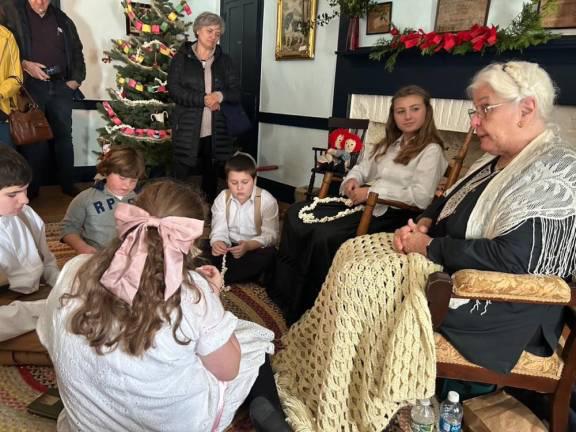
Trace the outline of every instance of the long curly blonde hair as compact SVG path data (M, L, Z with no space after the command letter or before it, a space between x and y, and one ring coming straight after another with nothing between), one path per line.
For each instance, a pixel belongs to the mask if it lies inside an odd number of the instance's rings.
M181 299L181 289L193 289L199 294L189 273L204 261L192 252L185 257L183 271L184 281L180 289L169 300L164 301L164 256L162 240L156 228L148 227L147 234L148 255L138 291L130 306L103 287L99 280L109 266L115 253L122 243L121 239L116 239L107 247L96 253L81 267L76 276L72 293L64 295L61 299L62 306L72 299L78 299L79 305L73 312L69 320L69 330L75 334L84 336L99 355L119 348L130 355L139 356L152 347L156 333L167 323L171 326L174 339L180 344L189 344L190 340L179 337L177 333L182 320ZM156 217L178 216L205 220L206 207L199 194L186 185L170 180L161 180L146 185L134 204ZM195 246L191 250L197 250Z

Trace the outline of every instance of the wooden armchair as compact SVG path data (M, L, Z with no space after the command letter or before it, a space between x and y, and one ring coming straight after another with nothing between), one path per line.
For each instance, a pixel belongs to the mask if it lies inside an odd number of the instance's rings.
M368 233L374 209L377 204L387 205L391 207L417 212L421 212L424 210L399 201L379 199L377 193L370 192L359 224L356 233L357 237ZM467 154L473 134L473 130L471 127L466 136L464 143L450 163L445 174L445 178L438 187L437 196L441 196L444 190L448 189L458 180L463 164L465 158ZM320 198L324 198L328 196L329 191L332 181L334 181L334 174L327 171L324 175L321 187L318 196Z
M339 128L347 129L351 132L357 135L364 141L369 123L369 119L353 119L332 117L328 119L328 128L329 132ZM306 199L311 199L313 195L313 191L316 175L317 174L330 174L331 181L341 181L342 177L331 172L326 172L318 167L319 163L318 160L320 156L327 152L327 148L313 147L314 155L314 165L311 171L311 175L306 195Z
M448 304L451 297L458 297L483 300L500 301L509 301L523 303L565 305L567 310L564 332L556 351L552 357L539 357L524 351L513 370L507 374L496 373L468 361L439 333L435 333L437 361L437 377L442 378L458 379L530 390L550 395L550 432L567 432L571 391L576 379L576 316L573 308L576 304L576 283L568 284L558 277L552 276L514 275L499 273L464 270L454 274L452 278L447 273L434 273L428 278L427 295L434 329L438 329L448 311ZM502 296L496 289L490 290L491 280L498 281L499 288L505 280L507 285L506 297ZM489 277L483 280L485 274ZM477 283L480 276L481 283Z

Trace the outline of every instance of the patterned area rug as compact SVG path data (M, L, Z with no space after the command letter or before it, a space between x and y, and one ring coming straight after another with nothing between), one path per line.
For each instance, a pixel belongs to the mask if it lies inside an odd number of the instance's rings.
M26 406L50 387L54 387L56 383L54 371L52 367L40 367L27 366L23 367L0 367L0 432L54 432L56 428L56 422L26 413ZM256 322L274 331L276 337L275 341L276 349L280 349L280 338L287 330L286 324L279 310L268 297L264 288L255 284L237 284L228 292L223 294L222 298L224 306L240 318ZM59 242L60 225L56 223L46 225L46 232L49 246L57 258L60 268L75 255L74 251L66 245ZM253 428L247 414L246 410L240 409L231 425L226 432L252 432ZM387 428L387 432L398 432L409 431L409 409L404 409L397 417L396 421Z

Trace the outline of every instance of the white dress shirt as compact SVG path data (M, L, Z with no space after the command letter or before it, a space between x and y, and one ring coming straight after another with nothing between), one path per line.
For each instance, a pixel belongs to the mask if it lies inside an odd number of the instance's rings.
M395 163L394 160L400 151L401 137L389 147L386 153L377 160L369 154L362 154L359 161L350 171L343 180L340 191L343 195L343 186L348 179L356 179L360 185L369 184L369 191L378 193L379 198L399 201L423 209L429 205L433 198L437 185L444 174L448 165L442 147L435 143L429 144L415 157L406 165ZM378 205L374 211L374 216L382 216L386 211L388 206Z
M48 248L45 235L44 223L31 207L25 205L22 211L28 223L29 229L19 216L0 216L0 269L5 275L9 281L11 290L26 294L32 293L38 290L41 277L50 285L54 286L59 275L59 271L55 257ZM36 301L15 301L5 306L0 306L0 341L7 340L33 330L36 326L38 317L45 307L46 300L38 300Z
M59 271L55 257L49 249L46 241L45 228L43 221L33 209L26 205L21 211L28 222L29 228L19 216L0 216L0 270L8 277L11 290L25 294L33 293L38 290L41 277L51 286L55 284Z
M270 193L261 188L261 207L262 221L261 232L258 236L254 218L254 203L256 186L254 187L251 196L246 202L242 204L231 194L228 219L226 213L226 190L222 191L215 200L212 207L212 216L210 240L211 246L217 241L222 241L229 246L239 243L241 241L254 240L260 243L262 247L275 246L279 237L279 224L278 205L276 200Z

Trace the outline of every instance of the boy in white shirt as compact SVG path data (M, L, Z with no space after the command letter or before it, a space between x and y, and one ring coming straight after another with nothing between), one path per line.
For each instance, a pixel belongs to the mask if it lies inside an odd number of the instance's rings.
M214 265L220 268L222 261L222 257L226 255L226 263L227 271L225 275L226 284L254 280L269 273L275 261L276 251L275 247L279 236L278 204L276 200L269 192L255 186L256 170L256 164L252 156L246 153L237 153L224 165L228 188L220 193L215 200L212 209L212 227L210 237L210 242Z
M28 205L27 188L32 176L30 167L21 155L7 146L0 146L0 271L8 281L10 290L23 294L29 294L38 291L41 277L48 285L53 286L58 278L59 272L56 260L48 248L45 235L44 224L40 217ZM15 301L7 305L0 306L0 341L7 340L35 329L37 319L45 304L45 299L27 302Z

